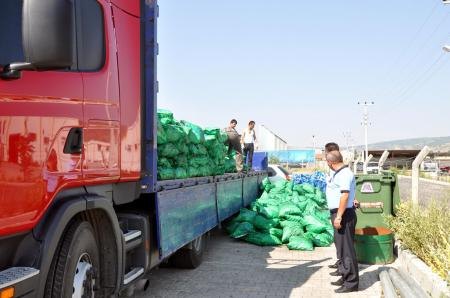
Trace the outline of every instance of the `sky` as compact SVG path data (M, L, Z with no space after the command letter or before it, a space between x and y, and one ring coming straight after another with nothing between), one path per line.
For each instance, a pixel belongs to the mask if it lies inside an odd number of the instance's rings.
M330 141L359 145L365 141L362 124L362 108L357 101L374 101L375 105L369 107L369 143L407 138L450 135L450 55L442 50L443 45L450 44L450 5L444 5L441 0L362 1L358 0L334 1L309 1L301 0L265 1L159 0L158 37L159 46L158 67L159 84L158 107L170 109L177 119L188 120L203 126L225 127L233 117L238 120L238 129L243 130L250 119L265 125L293 146L311 147L314 134L318 146ZM352 135L346 139L343 133Z

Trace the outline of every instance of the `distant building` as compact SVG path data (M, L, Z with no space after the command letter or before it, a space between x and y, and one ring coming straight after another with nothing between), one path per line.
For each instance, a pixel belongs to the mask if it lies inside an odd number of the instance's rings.
M259 125L258 131L256 131L257 138L259 147L258 150L263 151L286 150L288 149L288 146L287 142L264 125Z

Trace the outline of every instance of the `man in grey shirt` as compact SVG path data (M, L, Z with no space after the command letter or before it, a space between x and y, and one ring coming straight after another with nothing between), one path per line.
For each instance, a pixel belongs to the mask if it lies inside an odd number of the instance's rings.
M236 164L236 168L239 173L242 172L243 168L242 147L241 148L240 136L236 130L235 128L238 122L234 119L232 119L228 127L223 130L227 133L228 137L227 141L225 143L228 147L228 155L230 155L234 149L236 152L236 157L235 155Z

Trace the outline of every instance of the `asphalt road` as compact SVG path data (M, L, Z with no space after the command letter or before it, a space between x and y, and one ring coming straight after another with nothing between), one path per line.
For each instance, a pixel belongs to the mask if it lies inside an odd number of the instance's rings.
M447 206L450 207L450 184L447 183L431 182L421 179L419 183L419 205L426 205L430 203L433 199L439 202L446 202ZM411 200L411 177L403 176L399 176L400 188L400 196L402 201Z
M317 248L313 252L289 251L286 246L272 247L260 247L229 238L224 232L215 230L212 234L204 260L201 266L194 270L184 270L172 268L162 268L153 270L150 276L150 285L146 292L137 293L136 297L140 298L161 297L274 297L335 297L334 288L329 282L338 279L329 275L332 270L326 267L335 261L335 247ZM378 278L379 266L360 266L360 292L340 295L337 297L381 297L381 287Z

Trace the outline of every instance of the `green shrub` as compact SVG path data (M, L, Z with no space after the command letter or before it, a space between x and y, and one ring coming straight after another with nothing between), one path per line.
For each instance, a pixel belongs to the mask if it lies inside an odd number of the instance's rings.
M385 218L390 229L395 232L397 238L401 240L403 248L410 250L427 264L448 283L450 282L450 216L448 208L448 203L446 201L438 203L434 201L427 207L419 206L415 206L410 202L405 202L400 204L395 217L389 216Z

